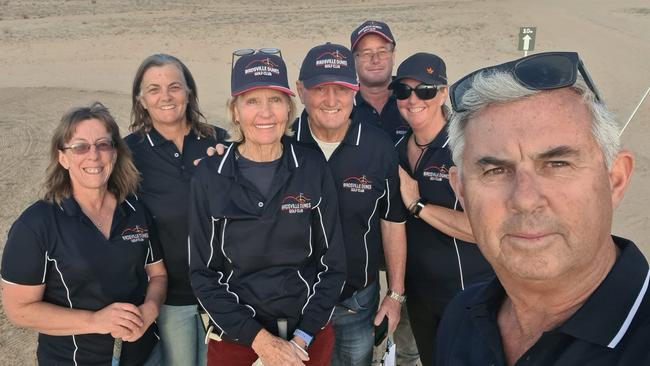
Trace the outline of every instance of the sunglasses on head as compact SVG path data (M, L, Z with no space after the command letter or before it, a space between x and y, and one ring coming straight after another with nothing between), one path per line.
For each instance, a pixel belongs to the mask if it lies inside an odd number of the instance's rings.
M393 93L398 100L404 100L409 98L413 91L419 99L423 100L427 100L432 99L437 95L438 87L433 85L422 83L413 88L413 87L403 83L396 83L393 87Z
M578 54L574 52L547 52L533 55L498 65L480 69L465 76L450 87L450 98L454 112L463 112L468 110L467 106L463 104L462 98L467 91L472 88L473 77L479 73L500 71L509 73L523 86L532 90L547 90L567 87L575 84L579 72L589 89L593 92L597 100L601 100L597 89Z
M102 140L96 142L92 144L85 142L74 143L74 144L68 146L64 146L61 150L71 150L74 154L81 155L85 154L90 151L92 146L95 146L96 150L100 152L112 152L115 148L115 143L110 140Z
M256 54L257 53L261 53L269 55L277 55L282 58L281 50L278 48L262 48L258 49L249 48L245 48L241 49L238 49L232 52L231 64L234 68L235 57L239 57Z

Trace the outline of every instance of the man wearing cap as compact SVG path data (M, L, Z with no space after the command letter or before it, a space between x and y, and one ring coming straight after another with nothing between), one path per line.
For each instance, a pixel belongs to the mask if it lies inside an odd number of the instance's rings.
M451 91L454 113L449 128L450 144L456 166L450 172L451 182L467 214L479 247L494 268L497 277L489 283L468 288L450 304L439 329L437 365L650 365L650 297L648 286L650 274L647 261L632 241L611 235L613 210L621 201L631 178L634 162L632 154L620 149L619 130L613 115L607 110L576 52L550 52L535 55L475 72L452 86Z
M474 243L474 239L469 223L450 186L448 169L453 165L447 143L447 120L449 112L445 104L448 92L445 62L440 57L430 53L416 53L402 62L398 68L396 76L390 86L401 114L411 127L408 132L396 145L400 158L400 176L402 197L411 214L406 225L408 245L406 273L406 292L409 299L407 304L410 321L423 365L430 365L433 359L436 331L441 317L449 301L469 284L485 281L493 276L493 272Z
M394 97L387 88L390 83L395 57L394 53L396 42L388 25L383 22L369 19L357 27L350 35L351 48L355 56L356 71L359 78L359 91L355 97L355 117L361 121L375 124L387 132L394 142L398 140L408 131L408 126L401 117Z
M399 321L400 306L405 301L403 283L406 247L404 222L405 211L399 195L398 158L390 138L376 126L362 123L352 116L354 93L358 88L355 70L354 58L350 50L340 45L328 43L313 48L308 52L301 66L297 90L306 109L294 124L294 139L320 152L324 155L333 174L338 193L340 214L347 260L347 279L332 318L336 341L332 361L332 365L370 365L372 358L373 336L373 323L378 326L384 317L388 317L389 331L393 331ZM378 309L379 296L378 268L382 246L384 250L390 289Z

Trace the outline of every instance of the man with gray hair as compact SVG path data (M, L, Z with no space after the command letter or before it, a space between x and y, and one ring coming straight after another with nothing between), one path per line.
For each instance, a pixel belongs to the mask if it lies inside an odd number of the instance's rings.
M451 183L464 208L480 249L495 271L497 278L486 284L471 287L456 297L448 307L439 328L436 365L650 365L650 296L647 291L649 277L648 262L633 242L611 235L613 210L619 204L630 181L634 160L632 154L620 149L617 124L603 103L578 54L573 52L548 52L476 71L451 86L451 100L455 112L449 124L450 145L456 166L450 172Z

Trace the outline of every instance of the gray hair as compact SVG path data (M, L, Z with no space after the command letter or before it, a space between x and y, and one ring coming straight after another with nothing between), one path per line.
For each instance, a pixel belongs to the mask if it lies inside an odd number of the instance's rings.
M497 71L485 71L473 76L472 86L462 97L462 102L466 107L468 111L452 113L448 127L449 139L449 145L452 152L452 159L462 172L462 157L465 145L465 130L470 120L477 116L480 111L492 103L504 103L511 102L538 94L541 91L528 89L520 84L510 73ZM608 170L620 149L619 128L614 116L603 103L596 100L595 95L588 87L579 74L576 83L570 88L579 94L593 116L592 125L592 135L600 147Z

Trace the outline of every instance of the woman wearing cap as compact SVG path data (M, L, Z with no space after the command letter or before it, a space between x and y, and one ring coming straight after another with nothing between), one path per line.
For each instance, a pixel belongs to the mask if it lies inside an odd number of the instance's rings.
M280 365L328 365L335 337L329 320L345 279L345 259L334 184L324 159L318 154L295 145L283 136L289 133L295 107L287 80L286 67L282 59L276 55L252 50L234 63L231 81L232 98L228 104L231 119L230 144L223 155L206 158L200 162L192 184L190 219L190 273L192 285L201 305L207 310L219 341L211 340L208 347L208 365L250 365L259 357L265 366Z
M169 275L168 295L157 320L160 331L164 366L206 365L205 331L198 315L197 301L190 284L189 277L187 245L188 229L187 217L191 178L195 169L193 160L204 156L205 149L223 139L226 131L207 124L199 108L196 84L188 68L176 57L165 54L155 54L148 57L142 62L135 75L132 89L131 134L124 139L133 153L134 163L142 175L138 195L154 216L163 249L165 262Z
M16 325L39 330L37 357L40 365L109 365L113 358L119 359L121 365L158 365L160 361L154 322L166 291L166 271L161 259L161 251L148 213L133 194L138 185L138 173L133 164L127 147L121 139L118 126L106 108L98 102L89 107L76 108L64 115L51 140L49 161L44 188L44 197L24 211L10 229L2 260L2 278L3 306L8 318ZM122 343L121 354L112 352L115 342Z
M452 164L451 153L447 147L447 134L446 127L449 110L445 104L448 94L445 62L436 55L427 53L416 53L402 62L398 68L396 77L389 87L396 97L398 108L411 129L396 145L400 156L400 188L403 200L411 215L407 222L407 263L405 280L408 299L407 306L411 324L423 365L432 365L436 330L446 304L460 291L470 284L486 280L493 275L491 268L473 242L474 238L469 223L458 202L449 183L448 169Z

